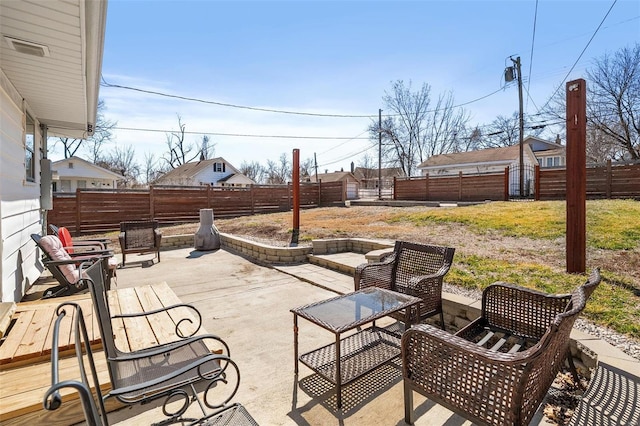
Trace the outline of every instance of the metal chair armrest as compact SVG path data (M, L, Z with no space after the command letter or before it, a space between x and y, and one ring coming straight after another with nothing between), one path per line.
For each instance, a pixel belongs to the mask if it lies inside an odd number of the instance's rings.
M182 338L186 338L194 336L199 330L202 324L202 317L199 311L193 305L187 304L176 304L156 309L137 313L132 313L118 314L111 317L114 318L133 318L147 316L170 311L179 308L186 308L191 310L196 313L197 318L196 329L184 336L180 330L180 325L186 322L193 323L192 317L186 317L177 321L176 326L176 334Z

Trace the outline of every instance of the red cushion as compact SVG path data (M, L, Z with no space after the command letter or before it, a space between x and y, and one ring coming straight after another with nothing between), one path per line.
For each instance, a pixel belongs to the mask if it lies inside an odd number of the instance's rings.
M72 249L73 243L72 238L70 234L70 233L66 227L60 227L58 231L58 237L66 251L70 254L74 253L73 247Z

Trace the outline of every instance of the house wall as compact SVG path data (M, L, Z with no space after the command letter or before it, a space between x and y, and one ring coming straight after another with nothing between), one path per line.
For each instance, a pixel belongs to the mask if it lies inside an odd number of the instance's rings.
M233 173L232 169L226 163L224 172L213 172L213 166L207 168L196 175L193 180L193 185L207 184L215 186L220 186L217 182L221 179L230 175Z
M31 233L40 233L42 226L40 208L40 166L39 161L41 157L42 137L38 134L39 124L36 119L35 127L36 131L34 157L36 182L27 182L25 172L25 158L24 135L25 116L22 105L15 101L21 97L0 71L0 237L2 241L0 252L1 256L0 273L2 281L0 288L0 297L3 302L20 300L29 286L40 276L41 271L37 252L34 244L30 237Z
M105 178L103 174L92 165L75 159L68 159L63 161L55 163L52 168L57 172L58 176L56 187L56 192L75 192L78 187L78 181L84 181L84 188L95 189L117 189L117 180L110 178ZM73 163L73 168L69 168L69 163Z

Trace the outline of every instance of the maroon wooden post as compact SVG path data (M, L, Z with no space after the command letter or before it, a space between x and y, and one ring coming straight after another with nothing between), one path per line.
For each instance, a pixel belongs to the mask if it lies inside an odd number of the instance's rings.
M582 79L566 82L566 115L567 145L566 152L567 156L566 179L566 253L567 273L584 273L586 268L586 81Z
M509 199L509 177L510 169L508 165L506 168L505 166L504 177L504 186L503 191L504 189L504 201L508 201Z
M429 201L430 200L429 191L429 175L430 174L426 173L425 178L425 201Z
M396 200L397 200L397 181L396 176L393 176L393 199ZM382 184L381 183L379 180L378 185Z
M534 169L535 173L535 178L534 176L535 181L534 186L534 200L539 202L540 198L540 190L541 186L540 179L541 174L540 173L540 165L536 164Z
M300 176L299 153L299 149L293 149L292 183L293 189L293 226L291 244L293 246L297 246L299 237L300 203Z
M612 195L612 163L611 159L607 159L606 174L606 199L610 199Z

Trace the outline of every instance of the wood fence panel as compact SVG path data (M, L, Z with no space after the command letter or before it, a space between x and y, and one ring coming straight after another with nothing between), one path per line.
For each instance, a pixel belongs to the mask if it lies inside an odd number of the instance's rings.
M342 202L344 199L344 193L343 182L321 182L321 187L320 206L327 206L331 205L336 202Z
M540 189L539 200L552 200L565 199L566 191L566 170L564 169L540 169Z
M429 178L429 189L428 200L433 201L458 201L459 195L459 179L457 175L452 177L445 177Z
M611 198L631 198L640 199L640 164L631 165L630 163L626 165L619 165L611 168Z
M75 194L55 193L53 195L53 209L47 212L47 222L56 226L68 228L71 233L76 233L76 198Z
M403 178L399 178L395 180L395 186L394 188L396 200L408 200L425 201L428 199L427 188L430 183L429 181L430 177Z
M504 184L505 178L504 174L493 174L489 175L465 176L462 177L462 195L460 201L482 201L487 200L500 201L504 200Z
M210 196L208 187L153 187L153 193L154 219L162 223L174 223L199 221L199 210L205 208L209 208Z

